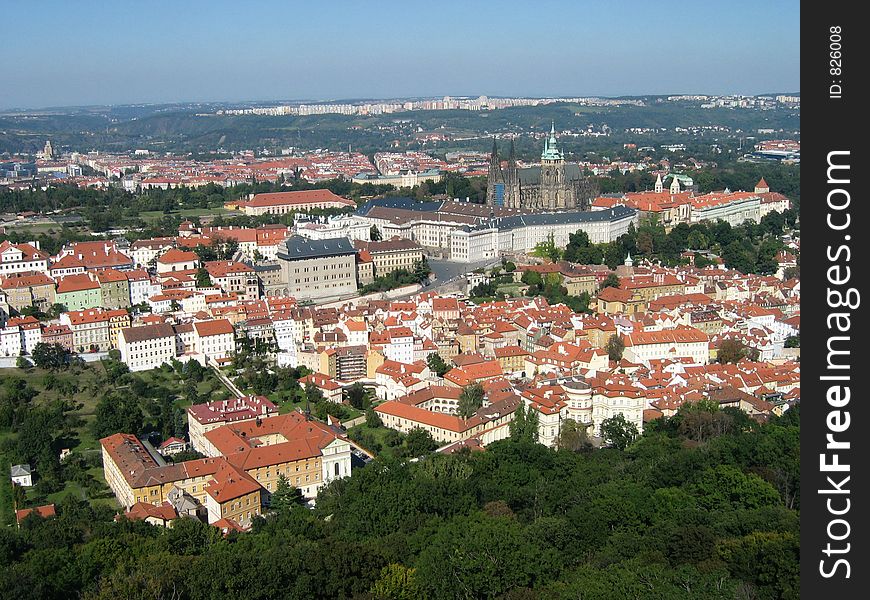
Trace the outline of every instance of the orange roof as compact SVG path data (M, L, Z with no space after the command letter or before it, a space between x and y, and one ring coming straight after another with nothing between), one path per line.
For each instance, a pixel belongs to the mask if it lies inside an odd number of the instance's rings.
M52 263L49 270L52 271L64 269L79 268L84 269L84 263L72 255L64 255L60 260L54 261Z
M194 327L198 335L202 337L207 336L230 334L234 333L233 327L229 320L225 319L216 319L218 320L195 322Z
M96 272L96 278L99 283L106 283L124 281L129 281L125 273L112 269L104 269Z
M374 408L376 412L401 418L411 421L454 432L462 432L475 425L457 416L427 410L408 404L396 401L387 401Z
M226 459L239 468L247 470L317 457L322 454L322 449L335 440L339 436L324 424L309 420L298 411L287 414L226 425L207 432L206 437L218 451L225 455ZM264 436L279 436L286 441L276 443L262 444L260 438Z
M170 521L178 517L176 510L172 505L166 502L162 505L158 506L145 502L136 502L129 510L125 512L123 516L132 520L144 520L148 518L156 518L165 521Z
M464 386L474 382L501 376L503 375L502 365L497 361L494 360L470 364L452 369L444 375L444 379L452 382L460 386Z
M530 354L521 347L517 345L508 345L503 347L495 348L494 352L497 358L502 358L527 355Z
M659 331L643 332L637 332L624 336L625 346L631 346L672 343L708 343L709 337L703 332L690 326L680 326L675 329Z
M37 272L23 272L7 276L2 282L2 288L7 289L11 289L44 285L54 285L55 281L43 273Z
M352 320L348 320L343 323L344 327L350 332L363 332L367 331L367 326L365 322Z
M7 322L7 327L14 326L18 326L24 329L32 329L40 327L40 322L36 318L32 316L26 316L24 317L18 317L10 318Z
M183 251L176 248L171 248L156 261L163 264L171 264L191 262L198 261L198 256L193 252Z
M212 277L220 278L225 277L231 274L244 273L253 273L254 269L242 263L235 261L210 261L205 264L205 268Z
M330 202L345 206L355 207L357 205L353 201L343 198L326 189L319 189L315 190L310 190L286 192L277 192L256 194L252 200L241 204L244 206L257 207L266 207L288 205L301 205L313 203Z
M615 302L626 303L630 301L633 293L629 290L625 290L614 287L606 287L598 293L597 298L605 302Z
M53 504L49 504L32 508L22 509L16 511L16 521L20 523L28 516L33 513L42 518L46 518L56 516L55 505Z
M92 289L100 289L99 284L91 279L85 272L80 274L74 274L65 276L57 283L57 294L70 293Z
M236 467L225 460L214 475L214 479L206 485L206 492L219 503L221 504L258 491L262 488L257 481L243 470Z

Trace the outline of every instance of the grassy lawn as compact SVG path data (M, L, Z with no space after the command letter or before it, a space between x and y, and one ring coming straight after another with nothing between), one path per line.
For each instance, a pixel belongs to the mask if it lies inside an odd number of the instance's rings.
M161 386L167 388L174 394L181 396L173 403L180 408L187 408L191 403L185 398L185 390L178 375L173 371L158 369L154 369L146 371L138 372L137 376L141 378L150 386ZM204 373L203 381L197 384L197 393L201 398L205 396L205 401L214 401L226 399L230 394L211 369L207 369Z
M394 439L397 432L384 426L373 428L364 423L351 428L347 431L352 440L361 440L356 442L377 456L396 456L396 452L401 448L401 445L396 447L390 446L387 442L390 437ZM376 444L380 445L380 449L376 447Z

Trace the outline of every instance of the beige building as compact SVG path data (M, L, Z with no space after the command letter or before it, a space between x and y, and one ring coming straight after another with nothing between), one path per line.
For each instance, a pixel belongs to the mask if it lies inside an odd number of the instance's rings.
M194 252L186 251L175 248L171 248L159 257L156 262L156 268L158 275L166 275L164 274L180 271L188 271L198 268L199 264L199 258Z
M55 301L55 281L43 273L35 272L22 272L7 276L0 283L0 287L6 295L8 305L19 312L30 305L44 312L48 311L51 306Z
M634 363L649 365L649 360L661 360L690 359L695 365L704 365L710 362L709 341L709 336L703 332L688 326L679 326L673 329L659 331L637 332L622 336L625 343L624 358Z
M486 443L509 436L508 425L513 420L515 411L521 402L515 395L484 406L468 419L444 412L440 412L434 405L427 409L422 407L432 401L423 390L410 394L403 399L384 402L374 409L386 426L405 433L417 428L428 431L435 441L447 443L456 442L476 437ZM434 396L448 400L453 399L436 392ZM407 402L401 401L411 399Z
M299 236L292 236L283 242L278 253L278 261L281 266L283 287L279 288L279 295L292 296L301 301L348 296L357 292L356 258L357 252L347 238L337 238L322 240L312 240Z
M401 269L413 272L416 263L420 262L424 256L422 246L412 240L401 238L394 238L389 240L373 242L358 240L354 241L354 246L360 251L367 251L374 263L374 274L375 278L384 276Z
M112 348L110 332L110 313L97 308L93 309L66 312L60 315L61 323L68 326L72 330L74 348L77 352L106 351Z
M194 405L187 409L188 419L188 425L191 447L198 452L207 453L206 445L210 444L205 438L205 433L231 423L240 423L276 415L278 411L278 407L264 396L245 396L240 398L233 398L226 400Z
M324 424L309 420L300 413L296 413L229 424L209 431L204 435L209 441L208 449L215 455L205 458L161 466L135 436L122 433L111 435L101 440L104 473L106 481L121 505L128 508L139 502L160 506L180 490L206 510L209 524L227 518L247 528L253 517L259 514L277 485L279 477L284 476L292 486L299 488L306 498L315 499L320 488L334 479L350 475L352 445L346 437L336 433Z
M176 345L175 332L172 325L167 323L158 324L122 329L118 337L118 348L121 353L121 359L131 371L140 371L158 368L176 357Z

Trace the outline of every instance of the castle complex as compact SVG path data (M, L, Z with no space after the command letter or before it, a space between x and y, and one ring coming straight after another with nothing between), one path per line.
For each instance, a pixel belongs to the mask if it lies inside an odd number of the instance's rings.
M494 141L488 173L487 204L493 206L500 206L528 211L536 210L551 211L570 209L587 209L595 191L590 181L584 177L579 165L566 163L564 157L557 144L554 125L549 136L545 141L540 167L518 168L516 161L514 146L512 141L506 168L502 168L497 147Z

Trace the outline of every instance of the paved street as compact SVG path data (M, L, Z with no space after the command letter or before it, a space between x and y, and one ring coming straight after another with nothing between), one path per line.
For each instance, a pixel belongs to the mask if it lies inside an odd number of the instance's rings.
M437 278L427 289L433 289L444 285L469 272L482 267L487 268L501 263L499 259L495 259L474 263L466 263L454 262L442 259L437 259L429 258L428 261L431 268Z

